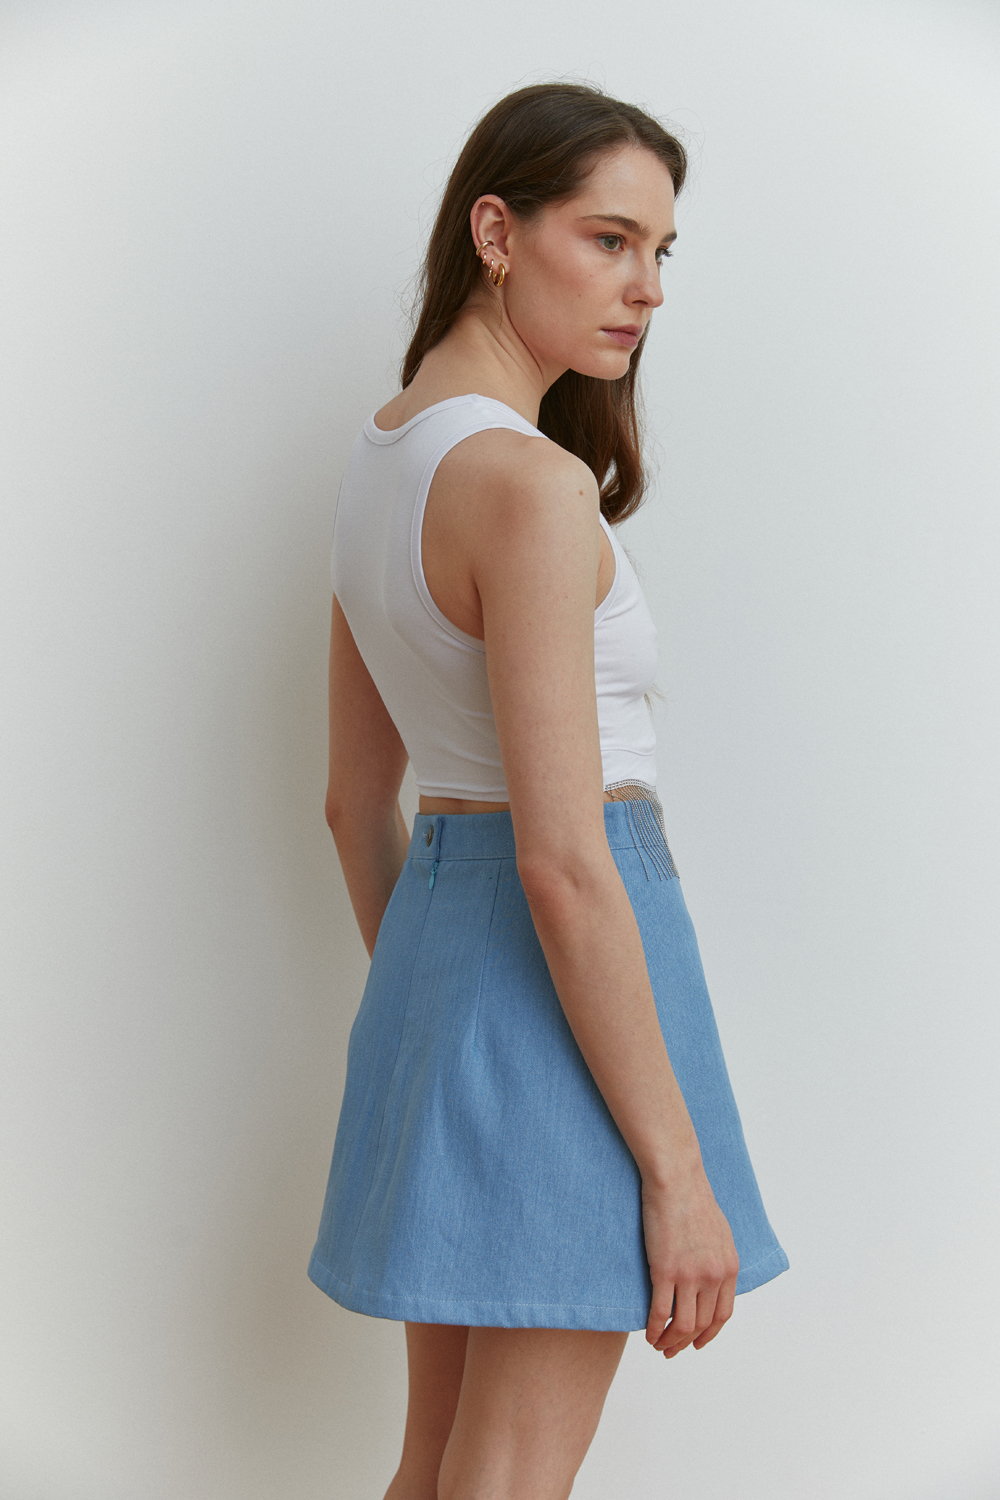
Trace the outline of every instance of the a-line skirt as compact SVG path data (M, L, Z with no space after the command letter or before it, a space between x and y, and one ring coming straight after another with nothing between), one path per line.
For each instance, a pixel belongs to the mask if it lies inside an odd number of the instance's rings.
M510 813L416 816L407 860L382 921L363 998L350 1035L346 1083L321 1223L308 1274L315 1284L345 1308L387 1319L484 1326L635 1330L646 1326L652 1291L642 1233L639 1171L570 1031L548 971L518 874ZM696 1130L707 1177L731 1228L740 1260L737 1293L750 1290L783 1272L789 1263L769 1224L750 1162L680 881L650 803L605 803L607 838L637 919L659 1017L671 1062Z

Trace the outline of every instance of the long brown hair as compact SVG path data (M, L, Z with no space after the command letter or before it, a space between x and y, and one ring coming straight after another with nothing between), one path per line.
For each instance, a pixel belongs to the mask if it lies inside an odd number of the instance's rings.
M546 204L575 194L600 153L629 144L650 149L669 170L676 194L682 189L688 161L682 144L649 115L588 85L552 82L523 88L500 100L473 129L448 180L420 275L418 295L419 317L400 372L404 389L412 380L425 354L445 335L472 291L482 268L470 240L469 218L476 200L485 193L497 194L520 219L530 219ZM627 373L616 381L605 381L568 370L544 393L537 426L543 433L587 463L598 479L603 513L609 522L618 522L639 508L646 483L642 460L637 376L645 335L634 351Z

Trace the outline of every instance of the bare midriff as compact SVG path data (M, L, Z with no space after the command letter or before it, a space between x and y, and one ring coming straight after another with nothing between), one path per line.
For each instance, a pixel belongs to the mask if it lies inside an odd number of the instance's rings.
M510 802L477 801L462 799L425 797L421 795L419 799L419 812L424 815L489 813L510 810ZM617 799L605 792L603 801L611 802Z

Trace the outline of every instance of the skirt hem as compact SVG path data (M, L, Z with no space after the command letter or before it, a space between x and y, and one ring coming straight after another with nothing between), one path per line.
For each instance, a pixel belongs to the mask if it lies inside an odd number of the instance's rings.
M451 1299L439 1297L402 1295L358 1290L340 1278L314 1253L308 1265L308 1279L334 1301L349 1311L388 1320L465 1326L554 1328L630 1332L645 1329L649 1310L621 1304L522 1303L474 1298ZM741 1266L736 1289L737 1296L761 1286L788 1269L789 1261L780 1246L749 1267Z

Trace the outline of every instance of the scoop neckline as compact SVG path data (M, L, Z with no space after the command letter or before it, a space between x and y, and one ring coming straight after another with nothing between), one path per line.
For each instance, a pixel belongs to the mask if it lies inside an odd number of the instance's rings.
M369 416L364 425L365 435L377 443L393 443L426 418L440 411L466 403L475 402L482 402L502 408L534 431L539 431L513 408L496 398L487 397L478 393L467 393L449 398L428 406L397 428L384 430L377 427L374 420L375 412Z

